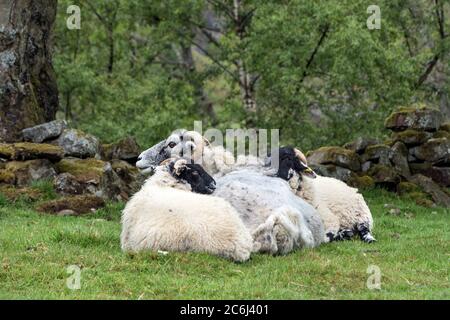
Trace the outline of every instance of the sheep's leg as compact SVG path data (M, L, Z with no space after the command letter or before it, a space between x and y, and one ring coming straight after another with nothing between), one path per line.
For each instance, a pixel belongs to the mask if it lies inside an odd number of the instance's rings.
M376 240L371 233L369 228L367 224L363 223L357 225L357 230L361 240L367 243L371 243L376 241Z
M254 242L254 251L259 251L257 252L276 254L278 250L277 244L275 240L274 231L274 227L275 221L273 216L270 216L265 222L260 225L254 230L252 234Z
M337 241L350 240L355 234L353 230L349 229L342 229L335 233L331 232L329 232L325 235L328 237L329 241L330 242Z

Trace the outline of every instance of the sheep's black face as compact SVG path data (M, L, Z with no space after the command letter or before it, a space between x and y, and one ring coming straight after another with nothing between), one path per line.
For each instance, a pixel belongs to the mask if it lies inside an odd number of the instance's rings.
M305 174L309 176L314 178L316 176L313 170L310 169L306 164L301 161L296 153L294 148L290 147L283 147L279 149L279 166L277 176L285 180L289 180L292 176L294 171L300 174Z
M169 165L169 170L175 178L185 181L190 184L192 191L198 193L205 194L209 194L213 193L216 187L216 183L214 179L198 164L191 164L184 160L180 160L173 162Z

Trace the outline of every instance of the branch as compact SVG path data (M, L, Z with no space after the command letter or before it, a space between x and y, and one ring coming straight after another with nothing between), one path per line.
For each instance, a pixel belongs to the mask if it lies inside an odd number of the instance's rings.
M439 0L435 0L435 13L437 18L439 30L439 34L441 38L441 39L445 39L446 35L445 36L444 23L444 13L443 6L442 2L439 2Z
M233 20L234 20L233 10L229 7L223 3L219 1L213 0L205 0L213 6L219 7L223 7L222 8L227 16Z
M312 64L317 53L324 40L328 33L330 28L330 25L326 25L320 37L318 42L315 47L311 55L308 60L306 65L301 79L300 78L300 83L302 83L307 75L307 72L309 68Z
M429 63L425 71L420 77L415 87L416 89L420 87L426 80L436 65L440 57L440 53L437 53Z

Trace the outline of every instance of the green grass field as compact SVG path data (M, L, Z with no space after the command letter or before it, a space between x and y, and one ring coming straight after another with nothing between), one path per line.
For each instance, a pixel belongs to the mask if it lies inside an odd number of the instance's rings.
M220 258L203 254L172 253L165 255L154 253L128 255L121 252L119 241L121 204L111 204L93 215L80 217L60 217L40 214L32 210L32 205L24 201L19 201L13 204L0 197L0 298L7 299L281 299L450 299L449 267L450 263L450 213L447 209L418 207L411 201L399 198L382 190L373 190L365 193L376 223L374 233L379 242L372 244L365 244L358 240L327 244L315 249L297 251L286 256L254 255L248 263L236 264ZM71 264L81 267L80 290L69 290L66 284L69 274L66 270ZM371 264L381 269L381 289L368 289L366 283L370 275L366 272ZM396 215L390 214L385 204L395 205L402 212Z

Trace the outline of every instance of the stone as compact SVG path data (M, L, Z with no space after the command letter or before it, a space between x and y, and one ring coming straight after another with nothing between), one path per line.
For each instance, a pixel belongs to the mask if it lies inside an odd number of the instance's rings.
M415 130L411 129L407 129L407 130L399 132L393 132L392 136L392 140L395 142L401 141L402 142L406 145L410 147L411 146L416 146L424 143L428 140L433 137L433 134L429 132Z
M11 202L15 202L21 199L23 199L28 202L30 201L34 202L40 199L44 196L42 192L39 189L30 187L25 187L19 188L12 186L1 186L0 189L0 194L4 196L7 200Z
M408 129L412 129L428 131L434 131L438 130L441 124L442 117L441 113L437 110L429 108L400 108L399 110L394 112L386 119L385 123L385 127L394 131L402 131Z
M96 196L88 195L80 195L76 196L72 196L66 197L59 199L45 202L37 206L36 210L40 212L53 214L57 214L61 215L61 211L64 214L75 212L75 216L76 215L91 213L93 208L95 210L105 206L105 201L101 198Z
M445 192L444 192L442 188L430 178L420 174L417 174L410 177L409 181L417 185L425 192L431 196L434 202L438 205L443 206L449 208L450 206L450 196Z
M67 173L73 176L75 180L83 186L83 193L87 193L96 195L105 199L118 200L125 200L129 195L125 192L124 194L123 190L130 190L127 186L114 171L110 163L100 160L90 158L86 159L70 158L65 158L59 162L56 166L58 173ZM71 176L67 176L64 178L74 180ZM74 182L68 185L77 186Z
M348 181L356 175L350 170L349 169L333 165L334 164L329 164L327 165L310 165L313 170L318 174L322 176L330 177L346 182Z
M432 167L432 164L428 162L424 162L420 163L409 163L409 166L412 174L422 173L422 172L426 171Z
M415 184L410 182L404 181L402 182L400 182L397 186L397 193L401 195L410 194L408 193L416 192L420 192L420 187Z
M48 159L54 161L58 161L64 156L64 152L62 148L49 144L41 144L25 142L20 143L4 144L0 144L0 157L5 159L12 160L21 160L44 159Z
M70 195L76 195L83 194L84 190L84 188L83 183L79 182L76 178L76 177L69 173L62 173L55 177L53 184L55 191L59 193L59 194Z
M129 195L133 194L139 190L146 180L147 176L141 173L136 167L131 165L127 162L123 160L112 160L111 165L114 171L121 179L125 184L127 188L126 190Z
M14 175L14 184L18 186L26 186L35 181L44 180L49 180L53 179L56 175L56 171L53 165L49 160L45 159L35 159L37 160L19 161L11 161L6 163L4 171Z
M391 147L390 158L391 161L394 167L401 176L406 177L410 176L411 174L408 161L408 150L404 143L398 141Z
M430 162L434 164L441 164L450 163L450 140L445 138L440 138L438 139L430 139L425 143L419 146L410 149L410 152L418 159L422 161L426 161Z
M396 171L393 167L381 164L376 164L368 171L368 175L372 177L377 185L378 184L384 185L388 187L393 187L397 185L400 181L400 177Z
M445 122L447 123L442 124L439 129L443 131L450 132L450 122Z
M140 154L140 148L136 141L133 137L128 137L121 140L116 143L112 144L102 145L103 157L106 160L115 160L113 159L123 160L135 163L137 159Z
M376 139L360 137L359 137L358 138L351 142L344 145L344 148L351 150L359 154L365 153L364 152L368 146L377 144L381 143Z
M421 165L423 166L415 166L413 173L417 174L418 173L419 173L431 178L434 181L440 185L446 187L450 186L450 167L439 167L433 166L429 163L425 163Z
M362 189L366 189L371 188L375 186L375 182L373 178L369 176L365 175L366 176L355 176L349 179L349 180L347 183L351 186L355 188Z
M361 167L359 157L354 151L350 150L340 147L323 147L308 153L308 164L317 166L322 165L333 164L337 166L349 169L353 171L360 171Z
M434 133L433 134L433 138L446 138L450 140L450 132L442 130L440 130Z
M63 130L67 128L67 122L63 120L56 120L42 124L29 128L22 130L22 136L25 141L29 141L35 143L41 143L47 140L59 137L63 131Z
M59 138L53 142L59 146L64 149L65 156L68 156L82 158L86 158L95 157L99 152L100 145L98 139L91 135L85 133L79 130L73 129L65 129Z
M389 146L382 144L378 144L376 145L372 145L366 148L365 152L361 157L361 159L363 163L369 161L386 165L390 165L390 156L391 150Z

